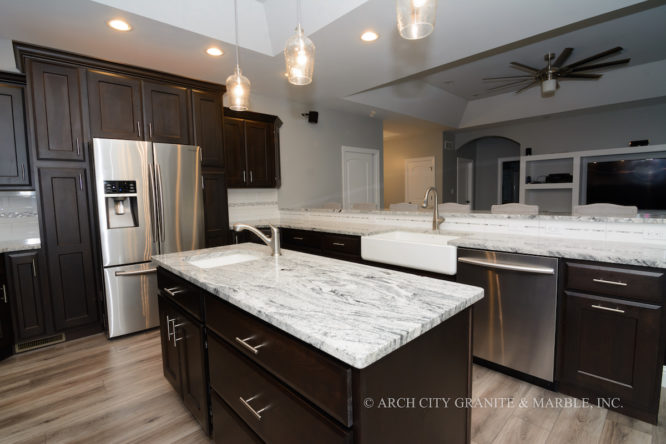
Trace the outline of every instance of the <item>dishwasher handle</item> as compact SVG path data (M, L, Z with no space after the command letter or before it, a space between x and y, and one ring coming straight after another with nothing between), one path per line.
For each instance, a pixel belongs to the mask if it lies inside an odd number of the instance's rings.
M498 269L515 271L536 274L540 274L555 275L555 270L550 267L527 266L503 263L492 262L474 258L466 257L459 257L458 262L466 263L485 267Z

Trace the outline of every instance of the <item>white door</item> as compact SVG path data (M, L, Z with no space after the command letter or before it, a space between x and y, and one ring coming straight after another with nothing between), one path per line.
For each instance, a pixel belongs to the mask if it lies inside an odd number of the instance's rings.
M342 146L342 174L343 196L343 208L352 208L353 204L358 203L375 203L379 209L379 154L378 150Z
M473 204L473 160L462 158L457 158L457 202L461 204Z
M431 157L415 158L405 160L405 201L408 202L421 204L426 190L430 187L435 186L435 158ZM429 195L429 206L434 202L434 194Z

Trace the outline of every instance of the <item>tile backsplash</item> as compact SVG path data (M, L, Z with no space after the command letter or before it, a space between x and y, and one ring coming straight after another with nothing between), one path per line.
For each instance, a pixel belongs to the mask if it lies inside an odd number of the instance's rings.
M18 240L39 238L39 230L36 195L34 191L15 191L10 192L0 192L0 241Z

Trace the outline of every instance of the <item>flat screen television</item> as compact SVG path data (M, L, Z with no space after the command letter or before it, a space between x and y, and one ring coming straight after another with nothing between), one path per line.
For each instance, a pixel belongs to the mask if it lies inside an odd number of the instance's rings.
M623 160L592 162L587 164L586 204L599 203L610 203L620 205L630 205L637 206L639 210L666 210L666 158L650 158L652 159Z

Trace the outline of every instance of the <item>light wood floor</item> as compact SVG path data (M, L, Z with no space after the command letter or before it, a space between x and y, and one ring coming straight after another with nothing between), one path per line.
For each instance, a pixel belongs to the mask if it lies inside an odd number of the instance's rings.
M109 341L102 334L14 356L0 363L0 443L7 443L187 443L208 443L198 424L187 412L176 394L162 375L159 336L157 330ZM666 391L662 391L662 403L659 428L604 409L560 408L474 408L472 416L472 437L475 444L520 443L564 443L568 444L617 443L657 444L666 443ZM473 394L475 398L552 399L566 397L475 365L474 370Z

